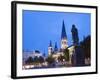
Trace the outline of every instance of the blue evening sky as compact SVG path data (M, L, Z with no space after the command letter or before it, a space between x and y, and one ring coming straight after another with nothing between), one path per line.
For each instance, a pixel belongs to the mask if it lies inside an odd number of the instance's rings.
M64 19L64 21L66 30L68 41L68 43L69 47L72 43L72 37L71 32L72 24L75 24L77 29L78 29L79 37L80 41L83 40L83 36L87 36L90 35L91 31L90 29L91 25L90 21L91 19L91 14L87 13L81 13L65 12L55 12L39 11L23 10L23 34L22 32L23 36L23 50L28 51L26 50L31 51L38 50L43 53L45 52L47 55L48 50L48 46L50 42L51 39L53 47L54 46L56 41L57 43L58 48L60 48L61 35L62 27L62 23Z

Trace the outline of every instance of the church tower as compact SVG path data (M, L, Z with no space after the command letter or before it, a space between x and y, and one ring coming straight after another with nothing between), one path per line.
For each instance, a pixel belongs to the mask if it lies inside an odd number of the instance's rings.
M48 48L48 54L51 55L53 51L52 43L51 40Z
M55 42L55 44L54 51L57 52L58 51L57 42Z
M64 20L62 26L62 27L61 40L61 49L66 49L68 46L67 41L67 37L65 27Z

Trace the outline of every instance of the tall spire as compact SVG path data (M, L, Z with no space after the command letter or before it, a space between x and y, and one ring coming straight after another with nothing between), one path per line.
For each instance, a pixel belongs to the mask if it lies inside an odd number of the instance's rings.
M54 51L58 51L57 42L55 42L55 44Z
M62 28L61 39L66 38L67 38L65 27L64 20L63 21Z
M49 47L52 47L52 43L50 39Z
M62 26L62 27L61 40L61 49L66 49L68 46L67 41L67 37L65 27L64 20Z

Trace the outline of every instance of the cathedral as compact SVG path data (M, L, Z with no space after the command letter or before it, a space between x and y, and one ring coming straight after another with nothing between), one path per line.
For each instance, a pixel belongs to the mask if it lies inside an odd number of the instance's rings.
M74 26L76 25L72 25L71 31L72 35L71 37L73 42L72 45L68 45L68 41L64 22L63 20L62 26L61 37L60 44L61 44L59 49L58 50L57 44L56 42L54 47L53 48L52 41L50 41L48 48L48 55L47 57L42 55L42 53L38 51L35 50L35 53L34 51L30 52L26 53L28 52L24 52L23 63L23 69L27 69L37 67L51 67L49 66L54 67L58 67L63 66L67 67L74 66L83 66L91 64L90 59L90 58L86 60L85 57L84 53L85 53L83 49L80 44L78 35L78 31L76 27ZM30 63L28 65L26 62L31 62L31 66ZM34 64L34 60L39 62L36 63L36 61ZM40 64L41 60L43 60L42 64L41 62ZM25 57L25 53L27 54Z
M48 51L49 57L51 54L53 58L57 61L58 61L58 57L61 56L65 55L64 54L64 50L68 49L69 53L65 53L68 54L69 54L69 62L68 60L69 64L73 64L72 63L71 59L72 61L72 56L74 52L74 45L70 45L69 47L68 42L65 26L64 22L63 20L62 26L61 39L61 45L60 49L57 48L57 44L56 42L54 47L52 46L52 42L50 40L50 43L48 47ZM71 29L71 31L72 31L72 30Z

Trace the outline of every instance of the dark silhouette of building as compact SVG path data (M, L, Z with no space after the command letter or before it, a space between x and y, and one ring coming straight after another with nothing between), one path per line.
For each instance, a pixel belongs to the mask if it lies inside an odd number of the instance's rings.
M78 45L79 46L75 46L75 51L76 61L76 65L74 66L84 66L85 64L85 58L84 51L82 47Z

